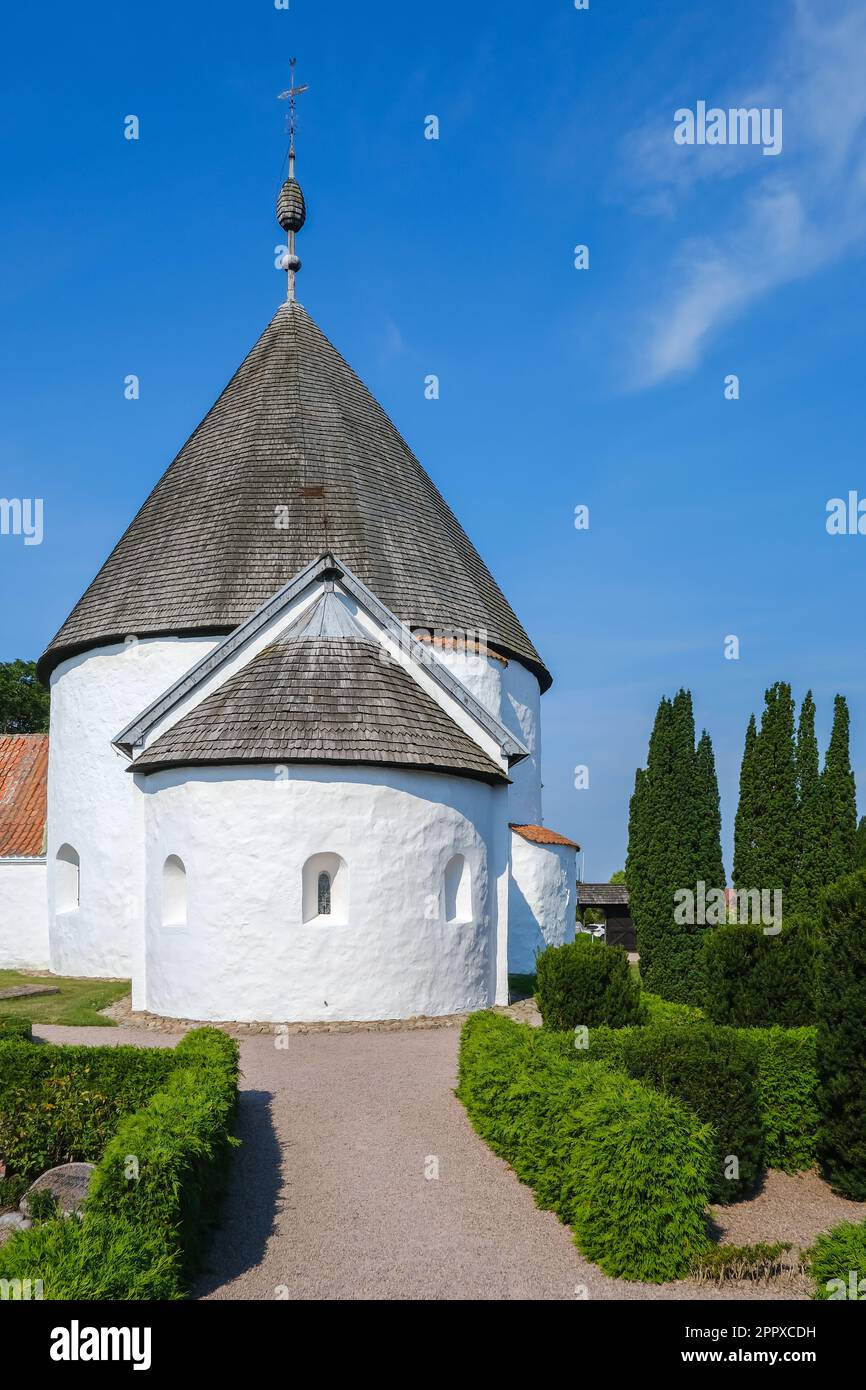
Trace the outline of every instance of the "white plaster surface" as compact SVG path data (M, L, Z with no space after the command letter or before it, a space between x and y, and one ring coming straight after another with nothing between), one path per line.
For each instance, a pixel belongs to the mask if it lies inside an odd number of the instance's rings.
M515 660L509 660L507 666L494 659L462 650L436 647L436 654L490 712L529 748L529 756L512 765L508 774L512 781L508 791L508 821L523 824L540 824L542 819L541 776L540 686L535 676Z
M574 939L576 900L576 850L566 846L535 844L512 832L509 907L508 965L511 973L530 973L534 971L536 953L550 945L560 945Z
M487 1007L496 1000L500 889L509 871L503 847L504 791L481 782L409 770L251 766L168 770L136 777L145 792L147 861L146 1008L161 1014L207 1020L316 1021L432 1016ZM312 854L339 854L348 868L347 923L303 922L303 866ZM160 908L161 866L172 852L181 856L187 870L188 926L162 927ZM469 921L445 922L445 868L456 853L465 855L472 877L472 915Z
M63 662L51 679L52 711L49 758L48 809L48 906L51 970L69 976L126 977L132 970L136 934L141 934L143 890L143 809L126 762L111 746L111 741L126 723L216 644L214 639L145 639L86 652ZM72 846L80 856L80 907L75 911L55 915L54 866L56 853L64 842Z
M48 970L50 964L49 949L46 864L44 859L22 859L0 858L0 968Z

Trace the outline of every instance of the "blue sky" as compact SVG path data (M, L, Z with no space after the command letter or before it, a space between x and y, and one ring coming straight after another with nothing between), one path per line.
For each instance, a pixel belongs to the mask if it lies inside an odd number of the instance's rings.
M545 820L584 844L586 878L605 878L624 861L628 800L659 697L686 684L715 743L729 851L744 724L776 678L815 693L825 743L835 690L849 696L857 779L866 786L866 652L863 593L866 536L830 537L825 527L827 499L866 489L863 380L866 313L866 9L859 0L694 0L592 0L586 12L563 0L408 5L292 0L286 12L263 0L184 7L155 0L147 6L17 6L6 18L0 107L4 140L0 496L44 498L44 543L0 536L0 659L39 655L149 491L261 331L283 295L273 205L286 158L281 91L293 53L311 90L301 112L298 173L309 204L298 296L388 410L454 508L555 674L544 704ZM673 142L674 110L697 104L783 108L783 152L768 158L755 146L680 147ZM124 400L126 374L140 375L141 399ZM140 140L123 139L125 115L140 116ZM441 399L424 400L426 374L441 377ZM590 270L575 271L573 248L590 246ZM574 530L575 505L590 506L589 531ZM740 637L740 660L724 660L725 635ZM590 767L590 789L574 791L575 765ZM724 378L739 375L740 400L724 400ZM426 115L439 115L440 140L424 140Z

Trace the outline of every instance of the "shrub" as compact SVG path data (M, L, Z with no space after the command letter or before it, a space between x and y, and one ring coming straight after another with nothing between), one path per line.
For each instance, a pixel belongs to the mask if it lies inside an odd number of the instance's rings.
M544 950L537 958L537 978L536 1001L546 1027L555 1030L566 1030L581 1026L592 1027L602 1025L621 1027L641 1023L644 1017L639 985L630 972L626 951L619 947L610 947L597 942L587 935L580 935L574 942Z
M754 1055L733 1029L693 1024L675 1024L628 1030L624 1036L621 1054L623 1067L632 1077L682 1101L706 1124L712 1125L714 1133L713 1158L710 1185L710 1201L727 1203L745 1195L756 1185L762 1171L764 1149ZM726 1176L734 1158L736 1176Z
M713 1129L713 1154L709 1201L726 1203L737 1199L753 1188L763 1169L764 1142L755 1057L746 1040L737 1031L706 1024L677 1022L618 1030L598 1029L590 1031L588 1051L575 1050L574 1056L602 1060L659 1091L677 1098ZM731 1155L738 1160L738 1176L725 1177Z
M704 943L705 1009L713 1022L737 1027L774 1026L796 1027L814 1022L818 933L810 921L792 917L777 936L767 936L760 925L727 923L706 933Z
M765 1279L777 1276L783 1271L782 1256L791 1249L790 1243L757 1243L748 1246L716 1245L698 1255L693 1263L691 1272L694 1277L703 1281L723 1282L728 1279Z
M573 1044L567 1035L535 1030L490 1012L471 1016L461 1034L459 1095L476 1130L535 1191L536 1201L572 1226L579 1249L612 1277L659 1282L682 1277L707 1240L703 1217L712 1151L710 1130L679 1103L613 1071L604 1061L585 1060L575 1067Z
M32 1042L32 1024L30 1020L16 1016L8 1015L0 1015L0 1043L12 1040Z
M33 1191L28 1197L26 1206L27 1214L32 1221L40 1221L52 1218L60 1214L56 1195L51 1189L46 1188Z
M33 1178L49 1168L68 1161L98 1161L121 1116L139 1107L161 1086L178 1063L180 1050L145 1049L128 1046L84 1047L46 1044L37 1047L25 1042L11 1042L0 1048L0 1152L12 1172Z
M811 1276L816 1283L812 1297L818 1300L839 1300L851 1298L866 1300L866 1222L857 1224L843 1223L820 1236L805 1256Z
M237 1044L216 1029L201 1029L189 1034L173 1052L176 1064L162 1088L152 1095L143 1109L123 1118L94 1173L82 1221L57 1220L43 1222L15 1235L0 1251L0 1279L42 1279L44 1297L51 1299L176 1299L182 1296L221 1195L231 1138L230 1129L237 1093Z
M815 1027L787 1028L740 1029L740 1035L752 1051L757 1070L757 1085L767 1167L787 1172L795 1172L812 1167L816 1157L819 1114L817 1103L817 1033Z
M866 1200L866 871L860 870L826 890L822 901L822 927L818 982L818 1105L820 1114L819 1155L823 1174L837 1191L856 1200Z
M702 1009L694 1006L674 1002L647 991L642 991L641 997L647 1024L679 1023L684 1024L706 1022L706 1017Z

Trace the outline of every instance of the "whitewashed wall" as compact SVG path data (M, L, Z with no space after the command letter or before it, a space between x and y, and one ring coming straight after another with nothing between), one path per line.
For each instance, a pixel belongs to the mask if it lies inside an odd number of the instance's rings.
M63 662L52 675L48 797L48 901L51 969L70 976L126 977L132 970L137 938L142 936L143 871L143 809L125 760L110 745L120 730L216 644L214 639L144 639L87 652ZM56 852L66 842L80 855L80 908L55 915L54 870Z
M508 791L507 821L520 824L542 824L541 747L541 693L537 678L516 660L509 660L507 666L493 659L437 646L436 655L468 688L484 706L524 743L531 756L513 765L508 773L513 782Z
M0 968L46 970L50 968L46 864L44 859L24 859L0 858Z
M511 973L530 973L534 971L536 953L549 945L560 945L574 939L576 900L576 851L570 847L532 843L512 832L511 853L511 881L509 895L508 963Z
M503 789L463 778L392 769L249 766L168 770L138 777L146 805L146 1008L161 1014L205 1020L317 1021L432 1016L483 1008L505 999L505 910L507 902L508 848ZM348 922L344 925L302 921L302 870L307 858L316 853L340 854L348 869ZM469 922L445 922L444 869L455 853L465 854L472 871L473 919ZM162 926L162 865L171 853L180 856L187 868L188 920L186 927Z

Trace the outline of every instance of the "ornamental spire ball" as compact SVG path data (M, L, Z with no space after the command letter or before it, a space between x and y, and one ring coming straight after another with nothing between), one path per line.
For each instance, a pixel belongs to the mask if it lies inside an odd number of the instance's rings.
M281 265L288 271L287 300L294 301L295 274L301 269L301 262L295 252L295 235L304 225L306 218L306 208L302 191L294 176L295 153L296 97L308 90L308 86L295 86L296 59L292 57L290 61L291 77L290 88L279 95L279 100L289 100L289 112L288 123L290 136L288 177L282 186L277 200L276 211L278 221L287 235L288 242L287 253L282 259Z

